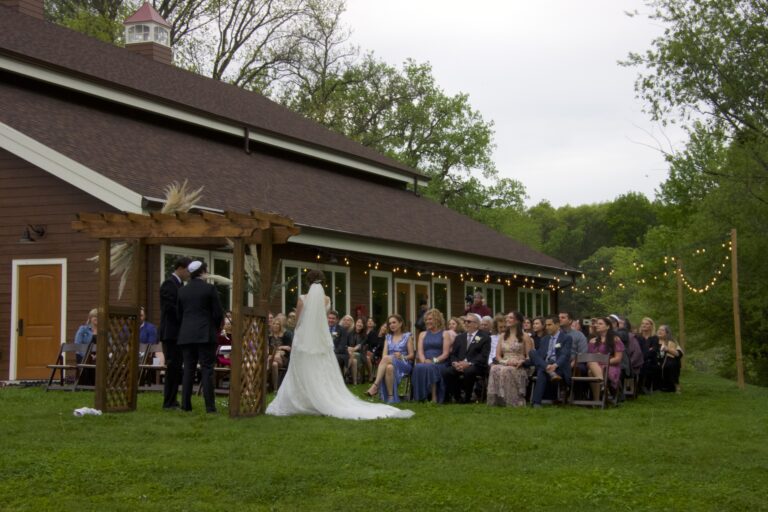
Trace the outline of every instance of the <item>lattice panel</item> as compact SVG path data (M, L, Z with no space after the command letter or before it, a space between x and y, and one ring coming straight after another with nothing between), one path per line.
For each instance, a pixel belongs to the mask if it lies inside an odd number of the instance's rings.
M265 379L267 362L263 355L267 353L265 348L267 341L264 318L245 315L243 319L242 356L240 387L240 415L246 416L258 414L262 412L265 399L264 383Z
M131 401L129 380L131 375L130 368L130 344L134 329L138 327L138 320L136 315L120 315L111 313L109 317L109 332L107 350L106 407L107 411L126 410L131 409Z

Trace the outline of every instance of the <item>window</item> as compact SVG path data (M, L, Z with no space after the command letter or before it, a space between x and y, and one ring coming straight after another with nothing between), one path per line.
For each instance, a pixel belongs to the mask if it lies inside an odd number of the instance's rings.
M380 271L370 271L370 315L378 326L385 322L386 318L392 310L391 289L391 273Z
M525 316L532 318L539 316L545 316L550 315L550 293L547 291L523 289L518 289L518 301L520 312Z
M145 41L149 41L150 33L150 27L146 25L135 25L128 28L128 33L127 42L132 43Z
M349 307L349 268L332 265L319 265L313 263L311 268L317 268L325 273L325 293L331 298L331 308L337 310L340 316L347 314ZM282 283L283 291L282 312L288 312L294 308L300 295L307 293L304 277L310 266L306 263L295 261L284 261L283 266Z
M169 46L168 37L168 32L166 28L160 27L154 27L154 41L165 46Z
M490 308L494 315L498 313L505 313L503 297L504 295L503 291L504 291L503 285L498 285L470 282L465 282L465 297L473 294L477 291L483 293L487 306Z
M168 246L163 246L161 250L161 262L163 270L161 277L161 282L174 270L173 265L178 258L184 256L205 262L208 266L209 273L224 277L231 280L232 276L233 265L232 254L223 252ZM231 285L218 282L213 283L217 290L223 307L226 311L232 309L232 289ZM244 303L252 303L250 294L246 291L246 294L243 298Z
M444 316L447 322L451 315L450 302L450 281L446 279L432 279L432 302L431 307L439 310Z

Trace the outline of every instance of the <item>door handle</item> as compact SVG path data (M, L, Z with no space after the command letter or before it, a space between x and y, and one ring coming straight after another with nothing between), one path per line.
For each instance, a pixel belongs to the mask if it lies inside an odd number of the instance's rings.
M18 321L18 325L17 330L18 336L23 336L24 334L24 323L23 319L20 318Z

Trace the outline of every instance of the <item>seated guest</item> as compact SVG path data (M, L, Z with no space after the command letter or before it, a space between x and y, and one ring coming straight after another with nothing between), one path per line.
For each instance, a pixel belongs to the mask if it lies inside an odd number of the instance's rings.
M629 359L629 365L631 369L631 373L632 377L639 376L644 362L644 355L638 339L634 332L633 333L629 318L622 318L620 322L621 327L626 330L628 343L625 343L625 349Z
M491 341L489 333L480 329L481 316L474 313L467 313L464 318L465 332L456 336L452 346L449 358L449 366L443 369L443 377L446 387L446 402L450 397L458 403L470 403L475 382L478 376L484 375L488 368L487 364Z
M595 330L596 334L595 338L591 339L588 346L588 353L601 353L610 355L609 365L607 369L608 373L608 380L610 387L615 391L619 390L619 385L622 359L625 348L619 336L615 334L611 325L611 318L606 317L604 318L598 318L595 323ZM606 370L603 366L597 363L592 362L588 364L588 372L590 376L601 378ZM593 397L599 396L599 383L591 384L592 388Z
M366 348L366 364L370 382L372 383L375 378L373 367L378 364L381 358L381 354L383 349L384 337L386 335L386 331L380 333L373 318L369 317L366 321L366 331L367 335Z
M680 361L684 354L682 348L672 339L671 330L667 325L661 325L658 330L657 334L659 341L659 352L661 375L660 390L668 392L680 392L679 376L680 376L681 365Z
M367 349L368 333L366 329L366 318L359 318L355 321L351 336L353 345L349 347L349 371L353 384L357 386L360 372L364 363L364 359L370 363L367 359L366 355ZM370 365L368 367L370 372Z
M95 354L92 350L88 361L83 361L88 344L94 343L94 349L97 340L98 328L98 309L94 308L88 313L88 317L86 323L80 326L76 332L74 339L74 343L83 345L83 350L76 353L76 363L95 364ZM95 370L88 368L83 370L80 380L81 384L92 385L95 383Z
M546 334L544 325L544 321L542 317L535 317L532 321L532 330L531 337L533 341L534 345L534 349L538 350L540 341Z
M414 346L410 332L403 332L404 321L400 315L395 314L389 316L387 320L387 331L383 348L382 358L378 368L376 379L366 393L370 397L374 396L378 392L382 400L388 403L399 403L398 386L403 377L411 373L415 352Z
M522 325L523 315L518 312L509 312L505 318L505 329L499 334L499 338L489 375L487 398L488 405L509 406L524 406L528 377L528 372L523 364L526 360L529 352L533 350L533 342L529 336L523 332Z
M444 317L438 309L430 309L423 315L426 330L420 333L417 344L416 361L411 378L414 400L422 401L431 398L434 403L441 403L444 398L444 387L441 371L449 357L451 346L451 336L444 328Z
M572 375L575 373L573 372L577 355L587 353L588 349L588 341L585 335L579 330L573 329L572 325L574 320L572 313L565 311L561 311L558 315L561 331L570 335L572 340L571 351L571 361ZM586 373L586 366L579 369L582 375Z
M548 382L556 382L564 380L566 385L570 383L571 375L570 355L572 343L572 339L570 335L561 331L558 316L545 317L545 330L547 335L542 338L538 350L531 350L528 357L536 370L536 380L531 399L533 407L540 407L547 387Z
M525 316L524 315L523 324L523 331L530 336L533 332L532 321L529 317Z
M488 362L489 368L496 355L496 349L500 336L506 329L506 315L498 314L493 318L492 327L490 331L491 335L491 349L490 349Z
M339 325L338 319L339 319L338 313L334 310L330 310L327 315L327 319L334 346L334 352L343 376L349 363L349 354L348 349L351 345L351 334L347 329Z
M644 360L640 375L640 388L645 393L649 393L654 389L659 389L660 372L659 361L659 339L656 334L655 322L650 318L644 317L641 322L638 337L638 341L644 354Z
M158 342L157 330L155 325L147 321L146 320L146 313L143 305L140 309L139 342L145 344L154 344Z
M448 332L451 338L451 344L454 341L456 336L461 333L466 331L465 330L463 319L459 317L452 317L448 322Z
M77 363L83 362L82 361L87 345L91 343L96 343L96 341L98 330L98 309L95 308L90 310L86 323L80 326L76 332L74 339L74 343L84 345L82 352L78 352L76 356Z
M217 345L220 347L229 345L231 348L232 338L231 334L232 330L232 326L231 319L225 315L223 325L223 327L217 337ZM217 362L219 366L231 366L230 352L223 353L220 349L217 358ZM271 353L268 361L271 361ZM267 366L272 366L269 362Z
M286 330L285 321L285 316L281 315L276 315L273 319L270 329L269 339L270 355L268 361L268 366L271 372L271 381L273 390L277 390L278 386L279 368L287 368L289 361L293 335L291 332Z

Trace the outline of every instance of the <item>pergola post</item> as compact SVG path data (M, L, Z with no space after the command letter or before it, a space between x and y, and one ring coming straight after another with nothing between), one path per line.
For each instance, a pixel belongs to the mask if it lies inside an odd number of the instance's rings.
M244 331L248 324L243 314L243 306L242 299L244 290L243 278L245 274L244 257L244 243L242 238L234 239L233 257L232 308L232 347L230 355L231 364L230 368L229 413L230 417L237 417L240 413L240 408Z
M260 291L260 315L264 316L264 342L262 346L261 358L265 361L267 361L269 349L267 341L267 333L272 326L267 325L266 318L269 305L269 296L271 284L272 253L273 251L273 233L271 227L262 231L262 240L260 253L260 278L261 282ZM258 414L263 414L266 409L267 383L267 376L269 369L267 368L262 374L262 399L259 407Z
M98 299L98 325L96 355L95 384L95 409L106 410L106 394L107 364L109 325L110 268L111 239L101 237L99 251L99 276Z

